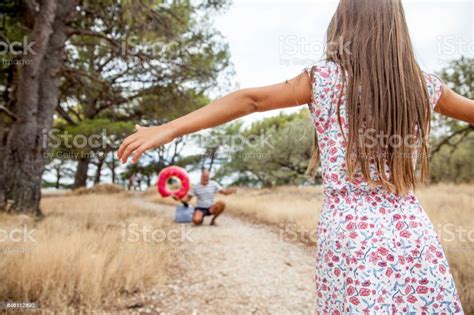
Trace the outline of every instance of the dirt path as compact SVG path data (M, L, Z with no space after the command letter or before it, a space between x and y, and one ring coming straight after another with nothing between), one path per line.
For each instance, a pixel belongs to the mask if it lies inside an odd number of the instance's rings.
M252 224L225 214L218 221L218 226L208 226L210 218L206 218L205 225L198 227L184 226L191 229L188 240L176 244L176 258L170 265L170 280L163 286L158 287L146 298L142 308L136 310L140 312L168 314L314 314L314 282L313 251L296 244L292 244L279 239L279 235L262 225ZM136 199L142 208L173 219L174 210L169 207Z

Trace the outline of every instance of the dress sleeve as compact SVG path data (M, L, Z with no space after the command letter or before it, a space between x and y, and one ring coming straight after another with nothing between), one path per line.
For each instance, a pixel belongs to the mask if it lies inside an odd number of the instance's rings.
M311 66L304 68L304 72L306 72L311 81L311 100L308 104L308 108L314 124L317 129L322 133L325 128L331 112L331 106L334 100L334 96L338 87L336 83L338 76L336 65L325 61L320 61Z
M433 109L435 108L443 92L444 83L443 82L439 77L433 74L425 74L430 101L431 104Z
M311 111L314 111L314 107L316 106L316 102L315 91L316 91L315 87L315 83L316 67L314 64L313 66L306 67L303 71L307 74L310 79L311 85L311 100L309 104L308 102L308 105Z

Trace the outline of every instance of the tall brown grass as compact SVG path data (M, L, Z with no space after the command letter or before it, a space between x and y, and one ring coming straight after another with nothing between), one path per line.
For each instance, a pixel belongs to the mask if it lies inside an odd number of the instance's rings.
M100 183L90 187L83 187L76 189L75 189L71 192L69 192L73 195L95 194L109 194L120 193L125 191L123 187L119 185L115 184L105 183Z
M457 185L441 184L418 190L416 194L438 233L448 259L466 314L474 314L474 257L474 185ZM322 204L322 192L321 187L277 187L279 188L254 190L250 189L240 189L237 194L219 198L226 202L227 206L226 211L233 214L285 229L291 225L292 237L297 233L299 239L312 243L316 240L315 229Z
M151 287L165 280L169 245L165 242L148 242L143 239L132 243L126 241L123 237L124 226L132 223L157 229L167 229L167 223L151 213L142 211L123 194L106 195L88 194L79 196L51 197L43 199L41 206L46 218L38 220L23 216L0 215L0 228L8 231L27 228L32 234L34 240L29 239L18 243L8 240L0 243L0 301L34 301L39 303L42 309L58 310L73 309L104 309L117 306L128 297L146 291Z

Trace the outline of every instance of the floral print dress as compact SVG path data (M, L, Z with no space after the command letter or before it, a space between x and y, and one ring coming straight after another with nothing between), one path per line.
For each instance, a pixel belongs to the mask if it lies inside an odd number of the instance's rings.
M335 62L323 61L305 70L312 80L313 99L308 105L316 129L323 173L324 202L317 228L316 279L317 311L322 314L444 314L463 313L456 287L444 252L431 222L413 193L403 196L392 193L381 187L371 188L359 173L351 182L347 177L345 163L346 143L341 133L337 118L337 104L342 88L341 68ZM436 76L425 74L431 104L434 108L442 92L442 83ZM342 94L341 109L342 128L347 132L345 121L345 98Z

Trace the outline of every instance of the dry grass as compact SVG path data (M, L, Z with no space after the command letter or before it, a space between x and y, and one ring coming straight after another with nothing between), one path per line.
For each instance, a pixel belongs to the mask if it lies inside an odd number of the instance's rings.
M115 184L104 183L100 183L93 186L89 188L85 187L83 187L76 189L71 192L72 195L76 195L95 194L109 194L120 193L125 191L123 187L119 185Z
M447 256L463 303L464 311L468 314L474 314L474 263L473 265L474 255L474 185L454 185L442 184L419 190L417 194L423 206L439 235ZM240 189L237 194L220 198L226 201L227 205L226 211L236 215L244 216L263 223L283 227L289 224L296 225L299 238L310 242L315 240L315 229L322 203L322 192L320 187L279 187L274 189L263 189L259 190L245 189Z
M449 262L462 302L464 310L466 314L474 314L474 266L473 262L474 258L474 185L437 185L428 189L422 190L418 194L424 208L438 233Z
M227 205L226 211L239 216L243 216L259 222L282 227L291 224L295 224L298 228L298 238L304 240L308 243L314 243L315 237L314 233L323 199L322 191L321 187L299 187L290 186L286 187L279 187L271 189L261 189L257 190L253 189L240 188L236 194L218 198L225 201Z
M38 301L42 308L57 311L68 309L105 309L119 305L129 297L140 293L165 280L169 246L166 242L149 242L141 238L137 243L124 240L124 231L131 223L156 229L166 229L168 223L150 213L140 210L123 195L105 195L89 194L80 196L54 197L47 198L42 201L42 208L46 218L36 221L26 216L0 215L0 228L9 231L26 226L28 230L34 231L33 238L19 243L9 240L0 243L0 301Z

